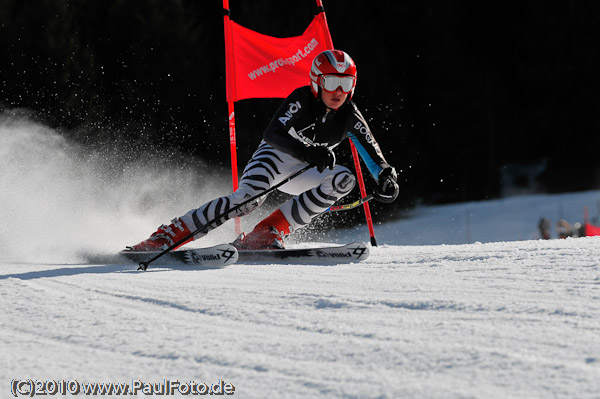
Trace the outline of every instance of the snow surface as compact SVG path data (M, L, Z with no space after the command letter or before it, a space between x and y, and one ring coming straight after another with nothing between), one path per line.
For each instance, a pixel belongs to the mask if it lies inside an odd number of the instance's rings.
M69 143L49 128L5 116L0 119L0 243L0 398L9 398L12 379L75 380L82 382L161 382L166 379L212 383L222 380L233 385L238 398L600 398L600 237L539 241L536 222L542 217L582 221L584 205L595 215L600 192L513 197L497 201L417 208L410 217L376 225L379 246L371 249L371 258L361 263L331 266L238 264L219 269L151 266L147 272L137 272L134 265L86 263L85 253L111 253L142 239L159 224L226 190L226 184L211 184L213 178L147 164L115 171L113 155L90 153ZM349 229L332 236L332 243L368 239L365 229ZM225 227L206 239L207 244L230 239L231 228ZM213 177L217 183L226 177Z

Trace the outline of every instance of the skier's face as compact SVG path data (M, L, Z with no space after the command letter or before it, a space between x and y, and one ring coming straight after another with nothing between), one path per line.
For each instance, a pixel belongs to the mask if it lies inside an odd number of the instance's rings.
M346 100L348 93L344 93L341 87L338 87L335 91L331 92L325 90L321 90L321 97L326 107L332 110L335 110L342 106Z

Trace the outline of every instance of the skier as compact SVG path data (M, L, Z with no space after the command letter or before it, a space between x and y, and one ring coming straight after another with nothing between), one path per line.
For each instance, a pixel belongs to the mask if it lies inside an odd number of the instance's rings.
M559 220L556 226L556 230L560 239L565 239L569 237L572 237L574 234L573 230L571 226L565 219L560 219L562 220Z
M309 224L309 222L351 191L355 184L355 178L348 168L338 165L333 151L341 142L350 137L370 172L377 182L374 198L388 204L397 198L399 191L396 171L386 161L364 118L351 100L355 89L357 77L355 62L345 52L338 50L327 50L316 56L312 64L310 74L310 86L299 87L287 97L276 112L265 131L262 142L245 168L238 189L230 195L215 199L173 220L169 226L163 225L147 239L127 249L131 251L161 251L180 241L218 215L267 190L308 165L315 166L278 188L284 192L294 196L273 213L257 224L249 234L242 233L233 244L239 249L284 249L284 238L294 231ZM206 227L178 247L203 236L229 219L249 214L266 200L264 196L226 215Z
M544 217L539 220L538 226L542 239L547 240L551 239L551 221Z

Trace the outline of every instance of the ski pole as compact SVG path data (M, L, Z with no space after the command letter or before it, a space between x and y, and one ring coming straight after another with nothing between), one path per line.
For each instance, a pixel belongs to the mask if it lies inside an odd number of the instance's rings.
M333 206L324 211L327 212L332 212L350 210L355 208L372 199L374 195L370 194L365 197L351 203Z
M226 216L230 213L253 201L254 201L263 196L268 194L278 188L292 180L312 167L311 165L307 165L298 171L288 177L279 183L264 191L227 210L216 216L203 225L187 235L183 238L147 261L140 262L137 270L141 270L145 271L150 264L172 250L181 245L216 221Z

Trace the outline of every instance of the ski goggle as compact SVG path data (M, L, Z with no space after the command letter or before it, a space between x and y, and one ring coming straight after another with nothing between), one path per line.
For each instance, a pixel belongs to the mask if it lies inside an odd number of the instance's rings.
M350 93L354 85L354 81L355 77L347 75L346 76L332 75L319 75L319 83L320 87L329 92L334 92L340 87L344 93Z

